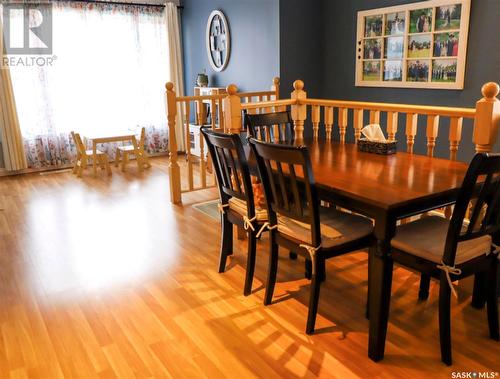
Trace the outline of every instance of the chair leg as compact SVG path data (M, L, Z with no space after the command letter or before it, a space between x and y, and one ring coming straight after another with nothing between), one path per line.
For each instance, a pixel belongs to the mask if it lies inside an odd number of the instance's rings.
M232 255L233 241L233 226L227 219L227 215L222 215L222 236L220 256L219 264L219 268L218 273L224 273L227 259L227 256Z
M246 273L244 289L244 296L247 296L251 294L253 279L255 267L256 253L256 248L257 240L254 233L250 232L248 235L248 241L247 262Z
M306 328L306 334L313 334L314 332L319 300L320 288L322 280L321 273L325 271L325 260L317 257L312 264L315 265L315 272L312 277L311 288L309 303L308 316Z
M309 280L313 279L312 278L312 263L310 259L306 259L305 262L305 278Z
M440 335L441 357L442 361L448 366L452 364L451 327L451 319L450 315L451 311L451 292L445 273L443 272L440 277L439 307L439 327Z
M421 274L419 290L418 299L423 301L427 300L429 296L429 292L431 276L429 274L423 273Z
M265 293L264 301L264 305L268 305L271 304L275 285L276 281L278 261L278 246L275 240L275 234L272 230L270 233L270 252L269 259L268 274Z
M474 308L479 309L483 308L486 302L486 294L487 290L486 285L487 277L486 272L477 272L474 277L473 291L471 305Z
M83 169L81 160L78 161L78 166L76 174L78 178L81 178L82 177Z
M496 256L492 256L492 262L487 277L487 307L488 321L490 336L493 340L500 341L499 330L499 324L498 301L497 291L498 269L498 260Z
M99 165L102 171L103 170L106 168L105 165L105 157L104 155L100 155L99 157L98 155Z

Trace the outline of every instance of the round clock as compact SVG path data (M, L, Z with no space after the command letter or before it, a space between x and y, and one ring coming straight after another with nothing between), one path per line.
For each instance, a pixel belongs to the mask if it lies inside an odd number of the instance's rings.
M211 12L211 13L208 19L206 31L206 46L208 58L210 64L214 70L219 72L225 69L228 63L230 54L230 35L228 23L224 15L221 11L215 10Z

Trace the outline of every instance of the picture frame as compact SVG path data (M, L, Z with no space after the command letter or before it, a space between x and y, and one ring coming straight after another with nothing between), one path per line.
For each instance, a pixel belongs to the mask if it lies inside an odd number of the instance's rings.
M464 88L469 23L471 0L429 0L420 2L396 6L359 11L357 17L356 61L355 86L443 89L459 90Z

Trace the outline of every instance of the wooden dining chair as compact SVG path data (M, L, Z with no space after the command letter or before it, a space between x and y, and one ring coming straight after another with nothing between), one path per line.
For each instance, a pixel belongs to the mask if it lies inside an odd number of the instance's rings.
M147 168L151 167L148 154L145 151L145 127L142 127L141 132L140 139L136 146L132 145L118 146L116 150L115 161L115 166L118 167L121 158L121 170L124 171L126 166L129 161L129 155L134 155L136 159L139 170L142 170L143 167Z
M222 240L220 252L219 274L225 271L227 257L233 254L233 224L247 230L248 240L246 275L244 289L245 297L251 293L255 265L256 249L257 240L263 232L267 230L267 211L255 200L248 163L244 153L242 143L239 135L218 133L211 130L206 126L200 129L206 142L216 176L220 199L219 209L221 213L222 225Z
M72 172L81 178L83 170L87 168L89 161L93 159L93 150L87 150L84 145L80 135L72 131L71 135L75 144L76 152L76 158L74 167ZM111 170L108 159L107 155L103 152L99 150L96 150L97 159L98 159L101 169L106 169L108 175L111 175Z
M325 278L325 260L330 258L368 247L372 241L372 221L361 216L342 212L333 207L321 207L316 190L309 154L306 147L296 147L287 145L266 143L252 138L250 144L255 155L265 194L270 227L270 257L264 302L265 306L271 303L276 280L278 260L278 248L281 246L298 253L312 262L312 277L306 333L311 335L314 331L320 291L320 284ZM299 183L303 183L305 196L299 196Z
M249 114L245 109L244 123L250 137L269 142L292 142L294 138L293 121L289 111L276 112L260 114Z
M452 282L479 273L485 273L487 278L487 310L490 338L499 341L498 302L496 292L498 252L500 241L500 154L477 154L472 161L466 174L455 205L451 220L436 216L429 216L398 227L392 242L392 257L395 262L439 280L439 322L441 353L441 360L451 366L452 360L450 306L451 293L456 294ZM471 200L473 205L469 222L464 222Z

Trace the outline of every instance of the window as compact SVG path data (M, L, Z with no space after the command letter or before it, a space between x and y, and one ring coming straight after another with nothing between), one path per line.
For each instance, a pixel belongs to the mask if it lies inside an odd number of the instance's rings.
M75 2L53 2L53 52L55 57L54 64L37 67L11 66L11 75L21 129L30 167L69 164L75 149L68 133L73 130L83 135L114 135L137 130L145 125L147 132L147 148L151 154L167 150L167 133L164 100L164 85L168 80L169 66L164 8L155 7ZM113 146L104 146L110 153Z

